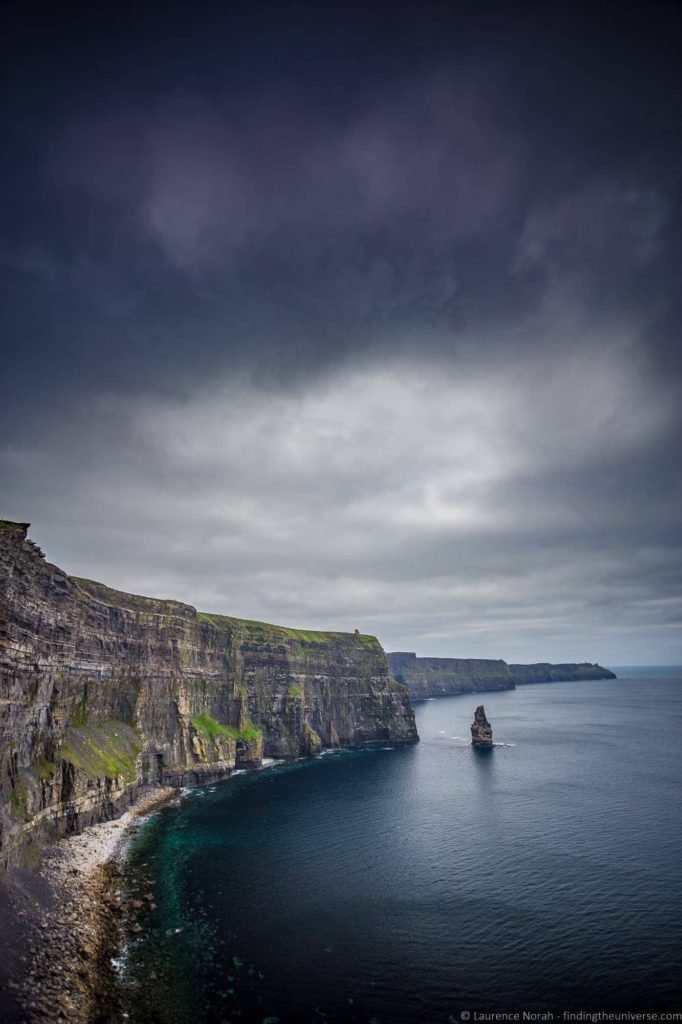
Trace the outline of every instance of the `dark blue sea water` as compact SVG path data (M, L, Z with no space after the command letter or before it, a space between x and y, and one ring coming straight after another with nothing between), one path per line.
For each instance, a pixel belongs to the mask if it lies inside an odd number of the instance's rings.
M416 705L420 745L330 754L319 759L247 774L188 795L179 806L165 809L143 828L130 851L130 887L143 896L153 886L156 910L139 912L143 933L132 935L123 973L130 1021L217 1024L359 1022L391 1024L459 1021L461 1011L551 1011L652 1011L681 1009L682 925L682 743L682 674L639 671L613 681L525 686L512 692L445 698ZM486 753L471 749L468 728L478 702L484 703L500 746Z

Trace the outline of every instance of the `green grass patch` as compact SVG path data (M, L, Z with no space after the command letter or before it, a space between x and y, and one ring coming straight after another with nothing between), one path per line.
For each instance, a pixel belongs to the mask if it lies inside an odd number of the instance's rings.
M14 532L21 533L28 528L30 524L21 523L0 519L0 530L5 530L9 532Z
M239 734L239 738L248 741L255 741L261 738L262 736L261 730L251 722L248 722L244 727Z
M222 724L208 714L202 714L204 715L194 716L190 719L194 728L208 738L213 739L217 737L229 736L236 738L238 731L235 727Z
M208 714L198 715L190 718L195 729L205 737L213 741L218 737L224 737L228 736L236 740L255 740L261 737L261 732L252 722L248 722L240 732L238 726L222 724Z
M29 820L28 805L28 791L24 782L17 782L9 798L13 816L19 821L23 823Z
M113 719L109 719L99 723L69 728L61 752L62 760L69 762L82 771L91 778L117 778L123 776L128 781L132 781L136 776L136 760L142 748L142 741L137 731L130 725Z
M50 760L45 756L41 756L36 759L33 767L41 780L46 781L52 778L55 774L57 770L57 766L55 762Z
M378 640L374 636L354 633L315 631L286 627L255 620L248 620L216 614L198 612L197 617L200 621L209 623L217 628L241 632L244 640L259 643L287 643L292 641L301 644L326 646L336 643L346 644L350 641L364 647L381 650Z
M72 722L73 727L77 728L81 728L87 725L88 718L87 705L87 688L84 695L77 705L73 715Z
M303 693L302 687L297 684L293 684L288 687L287 692L288 696L297 698L302 697Z

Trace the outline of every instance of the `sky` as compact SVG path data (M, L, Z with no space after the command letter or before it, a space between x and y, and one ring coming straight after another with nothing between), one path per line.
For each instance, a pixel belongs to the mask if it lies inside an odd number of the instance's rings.
M672 3L295 3L35 4L27 1L2 4L0 271L1 285L0 516L32 523L31 535L61 568L127 591L187 601L204 610L316 629L358 629L378 636L386 649L445 656L637 664L681 663L680 428L682 7Z

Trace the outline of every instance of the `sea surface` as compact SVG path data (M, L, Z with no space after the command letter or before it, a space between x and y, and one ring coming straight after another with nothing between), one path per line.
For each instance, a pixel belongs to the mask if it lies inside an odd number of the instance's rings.
M619 680L523 686L508 692L442 698L416 704L420 744L327 754L318 760L274 767L189 793L178 806L166 808L143 827L130 848L128 886L146 907L138 912L142 932L132 932L120 968L131 1024L298 1024L450 1022L486 1012L572 1012L680 1010L682 954L682 670L621 670ZM488 752L471 749L468 730L477 703L484 703L498 746Z

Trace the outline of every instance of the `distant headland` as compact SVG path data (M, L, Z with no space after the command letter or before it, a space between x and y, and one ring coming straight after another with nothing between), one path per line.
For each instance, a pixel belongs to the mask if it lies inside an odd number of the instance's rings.
M513 689L518 685L568 681L616 679L615 673L595 663L566 663L509 664L501 659L468 659L425 657L417 657L414 652L394 652L388 654L389 666L394 679L407 686L412 699Z

